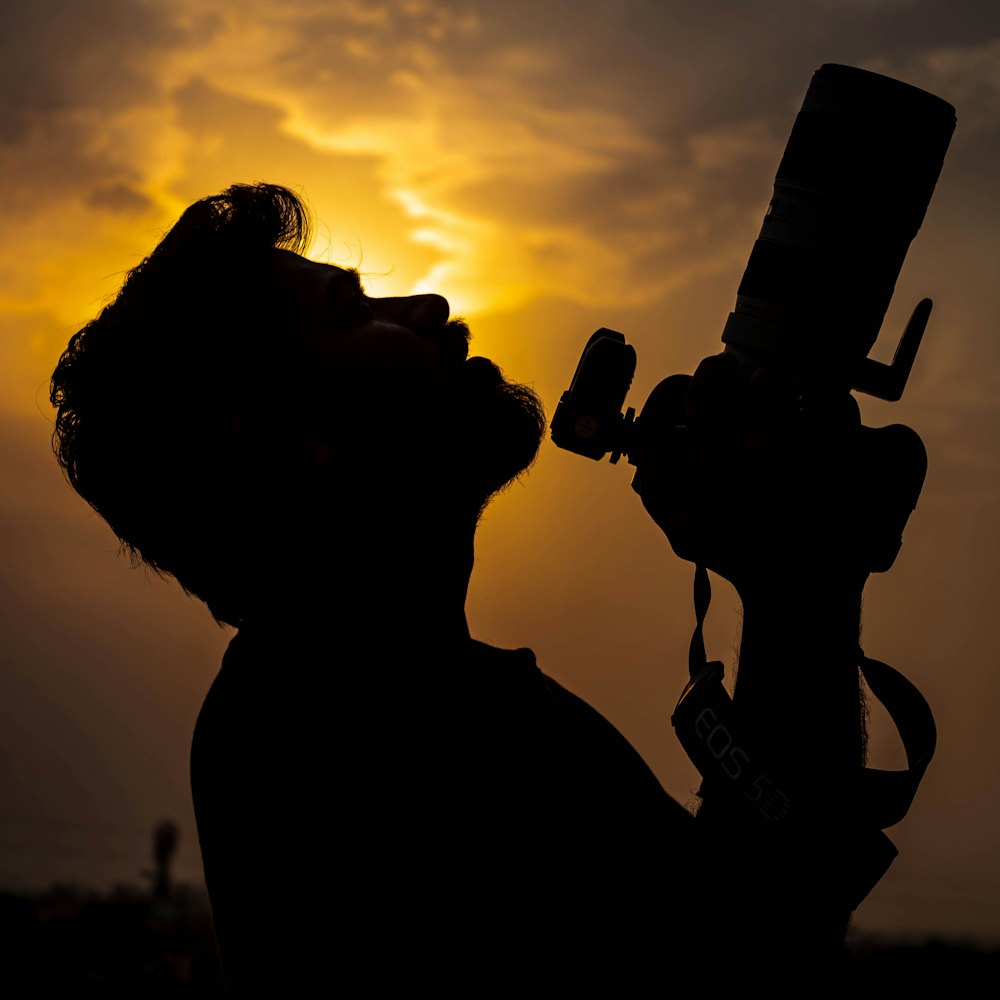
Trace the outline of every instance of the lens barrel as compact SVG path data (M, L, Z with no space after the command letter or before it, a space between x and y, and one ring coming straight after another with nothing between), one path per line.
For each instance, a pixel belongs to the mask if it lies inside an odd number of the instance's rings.
M921 225L957 121L954 107L934 95L888 77L847 66L827 64L815 72L791 131L774 183L774 193L738 290L737 303L722 338L733 350L757 359L774 356L806 375L817 375L824 383L847 384L875 342L908 248Z

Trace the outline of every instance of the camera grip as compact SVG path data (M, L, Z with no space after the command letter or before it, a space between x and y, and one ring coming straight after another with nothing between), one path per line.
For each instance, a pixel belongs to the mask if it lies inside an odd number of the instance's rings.
M870 572L886 572L893 564L901 546L903 530L919 498L927 470L926 450L919 435L909 427L897 424L881 428L860 427L862 446L856 482L860 490L868 493L868 515L863 523L865 551L868 555Z

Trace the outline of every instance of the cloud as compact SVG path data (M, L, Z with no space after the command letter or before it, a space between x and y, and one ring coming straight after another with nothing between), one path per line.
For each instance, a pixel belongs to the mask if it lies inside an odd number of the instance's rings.
M147 213L154 208L154 203L150 197L135 187L123 182L119 182L99 187L90 192L86 200L89 205L99 210L106 209L116 214L129 215L138 215Z
M102 0L81 14L55 0L7 16L9 34L48 56L31 64L19 47L9 64L8 114L0 123L17 153L0 208L37 229L37 254L12 251L5 262L8 293L24 307L40 305L46 277L32 273L31 260L67 258L78 239L104 226L123 255L107 275L136 260L188 201L237 179L261 177L291 183L308 193L337 241L363 248L367 265L394 274L392 291L429 288L437 282L466 311L511 308L552 292L587 305L647 304L742 256L767 200L771 177L790 117L771 96L782 74L759 72L751 88L743 80L739 6L713 3L711 11L641 3L536 5L518 0L504 14L476 3L387 0L382 3L251 0L237 8L226 0L172 0L151 5ZM768 46L770 17L805 18L795 4L770 4L754 31ZM353 210L333 195L341 177L355 193ZM862 4L853 12L859 17L884 13L886 4ZM714 47L696 45L711 22L718 30ZM368 201L374 221L366 226L357 198ZM55 310L69 316L68 295Z
M241 18L232 18L201 48L175 54L166 73L178 79L198 66L207 87L268 104L280 113L280 129L321 153L373 159L372 192L394 199L409 217L389 239L436 250L436 258L411 289L445 291L463 312L512 307L552 293L589 305L646 304L729 257L729 242L742 244L762 213L779 143L764 120L732 120L672 140L647 128L612 95L588 86L586 66L575 63L571 49L512 37L507 24L497 34L470 5L399 3L374 6L298 4L286 9L258 2ZM740 198L753 187L752 213ZM623 11L609 14L620 31Z
M959 137L971 132L995 132L1000 126L1000 39L992 39L977 44L958 46L934 47L901 57L884 56L870 61L866 68L901 78L940 96L956 106L959 120Z
M179 41L164 10L153 4L123 0L94 0L83 5L60 0L34 0L30 3L5 4L0 17L0 135L8 144L26 134L37 123L39 116L55 115L69 108L96 108L111 114L144 101L156 88L141 65L155 49Z
M225 0L184 0L138 5L102 0L84 18L49 0L37 10L7 14L9 33L50 54L35 66L14 55L6 124L13 164L0 206L25 235L0 242L0 307L54 314L70 326L83 320L190 201L236 180L267 179L290 184L305 193L328 228L315 251L390 277L371 280L375 293L440 290L464 313L508 309L553 296L593 308L647 306L677 295L699 277L739 269L756 233L799 90L786 69L758 69L751 87L739 53L750 35L770 47L769 19L806 17L791 3L770 4L750 31L732 2L682 10L642 3L534 5L520 0L505 14L476 3L387 0L381 3L251 0L237 8ZM967 94L980 120L994 121L997 113L997 42L884 54L879 65ZM892 17L891 4L859 4L850 19ZM712 14L720 19L712 46L698 45ZM630 65L631 77L610 70L609 53Z

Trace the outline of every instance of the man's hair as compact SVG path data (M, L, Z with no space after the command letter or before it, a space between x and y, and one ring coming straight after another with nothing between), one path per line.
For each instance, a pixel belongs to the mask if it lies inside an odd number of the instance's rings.
M280 411L294 398L295 386L281 386L274 378L276 355L297 350L291 331L282 338L281 326L289 326L288 307L271 288L266 269L273 247L301 252L308 240L308 217L301 201L290 190L270 184L236 185L190 206L150 255L128 273L116 299L72 337L53 374L50 399L58 411L52 445L70 483L108 523L135 560L176 577L185 590L204 600L218 620L238 626L244 613L240 585L248 570L247 532L255 510L268 501L268 482L257 464L247 460L236 430L242 420Z

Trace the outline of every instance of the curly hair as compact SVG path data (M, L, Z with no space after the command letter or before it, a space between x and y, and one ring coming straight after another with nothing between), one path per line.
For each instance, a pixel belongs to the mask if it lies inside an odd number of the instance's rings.
M275 335L287 321L287 308L265 279L269 252L276 247L301 252L309 238L309 217L300 199L285 187L261 183L235 186L190 205L150 255L128 273L116 298L71 338L52 375L50 399L57 411L53 449L71 485L107 522L135 561L175 577L186 591L204 600L218 621L238 626L243 614L240 587L248 557L241 550L248 518L262 488L242 453L233 430L243 414L258 411L262 397L279 407L282 389L272 383L275 352L294 351L293 339Z

